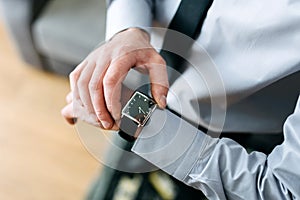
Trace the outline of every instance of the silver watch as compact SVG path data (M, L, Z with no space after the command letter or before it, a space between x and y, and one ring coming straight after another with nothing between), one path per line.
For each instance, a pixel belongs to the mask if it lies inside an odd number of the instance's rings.
M119 135L124 139L131 142L135 140L137 138L138 134L143 126L146 124L150 117L153 111L156 109L157 105L155 101L153 99L146 95L138 91L136 91L132 96L130 99L126 104L122 110L121 121Z

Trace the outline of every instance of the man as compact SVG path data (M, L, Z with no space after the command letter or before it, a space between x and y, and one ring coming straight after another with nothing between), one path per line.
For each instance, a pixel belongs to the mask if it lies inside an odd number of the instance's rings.
M174 15L181 1L158 1L142 0L133 2L129 0L117 0L110 2L107 15L107 42L90 54L70 75L71 92L68 96L68 104L61 113L70 121L77 117L105 129L118 129L121 113L121 97L122 83L131 68L143 73L149 73L152 95L160 108L170 107L188 120L212 130L220 130L224 133L236 133L277 134L283 131L285 140L268 155L255 151L249 155L242 146L227 138L217 139L204 134L200 131L193 135L193 142L185 150L178 160L161 167L155 156L142 154L147 150L152 151L159 149L156 136L149 141L138 138L132 150L180 180L193 187L201 190L210 199L300 199L300 172L297 168L300 158L300 103L295 103L299 96L300 70L300 17L298 13L300 6L298 2L283 0L275 3L270 1L227 1L215 0L209 9L200 34L191 50L191 59L203 56L204 52L197 52L196 44L202 46L213 61L220 77L216 82L221 85L225 92L213 83L206 85L213 77L200 77L205 64L200 61L199 65L188 67L169 89L167 70L164 60L151 45L148 27L152 25L153 18L166 28ZM208 106L227 111L223 123L210 125L210 119L217 117L206 111ZM219 99L220 97L227 102L221 101L207 103L207 99ZM180 86L185 82L192 87L193 91ZM162 152L159 157L164 158L170 156ZM180 99L181 109L175 98ZM287 118L296 107L294 114Z

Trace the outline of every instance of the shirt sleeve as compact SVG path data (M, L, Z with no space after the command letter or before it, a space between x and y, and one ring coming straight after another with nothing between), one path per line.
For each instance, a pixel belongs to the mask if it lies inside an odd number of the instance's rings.
M165 160L172 156L173 151L160 151L161 153L150 154L145 153L145 147L149 151L156 152L162 149L162 144L170 145L170 140L171 136L166 136L157 138L153 137L150 145L141 139L137 140L132 150L137 154L154 164L169 174L190 186L200 190L210 199L300 199L300 172L299 168L300 158L300 99L299 97L295 111L292 115L288 117L284 125L284 142L273 149L273 150L268 156L260 152L247 153L245 149L233 140L225 138L220 139L216 138L212 138L199 131L192 137L193 141L188 148L184 148L184 153L171 163L166 166L160 166L161 160ZM190 133L184 132L185 138ZM178 144L174 149L181 149ZM172 131L166 133L172 135Z
M106 24L106 40L108 40L115 34L119 32L128 28L133 27L141 28L145 30L152 25L154 2L153 0L141 0L137 1L127 0L109 0L108 3L107 15Z

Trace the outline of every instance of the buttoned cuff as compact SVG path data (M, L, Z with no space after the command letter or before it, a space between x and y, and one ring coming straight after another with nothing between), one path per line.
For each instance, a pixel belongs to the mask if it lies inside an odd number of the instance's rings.
M133 152L153 164L167 173L184 182L184 180L191 170L196 162L204 156L206 151L216 144L218 139L214 139L200 131L196 128L174 114L167 110L155 110L151 117L151 120L146 127L144 127L140 135L136 141L132 149Z

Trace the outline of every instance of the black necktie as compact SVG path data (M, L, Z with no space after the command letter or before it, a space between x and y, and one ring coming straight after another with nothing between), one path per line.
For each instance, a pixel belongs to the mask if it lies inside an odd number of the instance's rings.
M183 66L185 61L183 57L186 57L194 39L199 35L207 12L213 1L214 0L182 0L177 10L177 11L172 20L165 35L162 49L160 52L161 56L166 60L167 65L171 67L177 71L181 72L184 70ZM177 31L191 38L189 39L183 38L178 34L174 34L174 31ZM176 49L181 56L166 50L169 49Z

